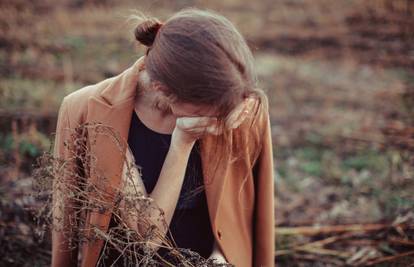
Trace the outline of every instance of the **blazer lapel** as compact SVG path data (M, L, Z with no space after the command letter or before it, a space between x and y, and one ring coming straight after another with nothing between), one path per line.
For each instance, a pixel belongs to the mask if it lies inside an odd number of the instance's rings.
M93 96L88 99L88 111L86 121L89 124L88 129L88 137L90 148L90 152L93 156L95 160L91 164L90 183L98 188L99 191L104 193L101 200L107 206L102 210L96 210L90 211L86 218L87 222L91 227L87 228L86 236L93 237L93 231L96 227L105 234L108 229L116 193L120 183L122 170L128 137L129 127L132 113L134 109L135 88L138 76L138 72L143 62L143 57L141 57L129 68L119 75L109 79L109 84L106 88L102 90L99 96ZM83 244L82 250L82 266L95 266L103 245L103 240L99 238Z

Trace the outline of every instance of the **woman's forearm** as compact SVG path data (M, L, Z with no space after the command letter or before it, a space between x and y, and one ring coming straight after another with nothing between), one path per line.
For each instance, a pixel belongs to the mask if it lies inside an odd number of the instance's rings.
M149 197L153 199L157 207L162 209L164 212L164 217L166 226L169 226L176 208L183 182L190 154L194 143L187 145L176 146L172 142L167 154L160 173L157 183ZM163 238L169 229L165 227L163 220L159 220L160 215L157 209L152 209L150 216L151 223L157 226ZM154 248L161 244L148 244Z

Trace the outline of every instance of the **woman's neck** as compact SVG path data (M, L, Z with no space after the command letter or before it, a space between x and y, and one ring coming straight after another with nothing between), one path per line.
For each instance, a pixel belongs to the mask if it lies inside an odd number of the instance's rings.
M166 104L165 98L160 91L155 89L156 88L151 88L148 77L147 73L145 71L141 71L138 80L136 88L137 92L136 95L136 99L134 105L134 109L138 116L143 122L146 126L153 130L157 132L170 134L173 130L175 126L175 121L176 117L172 116L171 110L167 103Z
M136 87L137 92L136 95L135 107L140 107L144 108L148 110L152 109L152 112L156 112L160 113L164 116L167 116L171 114L170 107L166 101L165 96L162 95L161 91L156 89L151 85L150 80L148 74L144 69L139 74L139 75Z

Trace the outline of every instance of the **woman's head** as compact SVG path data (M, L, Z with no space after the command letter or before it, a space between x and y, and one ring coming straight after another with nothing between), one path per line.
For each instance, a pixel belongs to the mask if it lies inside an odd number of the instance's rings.
M196 8L186 8L176 13L164 22L154 18L143 17L135 29L135 37L139 42L148 47L145 60L145 67L152 82L156 83L165 95L173 97L176 101L200 106L211 106L217 116L223 118L238 104L245 98L252 95L256 92L257 81L252 54L243 37L230 21L223 16L212 11L201 10Z

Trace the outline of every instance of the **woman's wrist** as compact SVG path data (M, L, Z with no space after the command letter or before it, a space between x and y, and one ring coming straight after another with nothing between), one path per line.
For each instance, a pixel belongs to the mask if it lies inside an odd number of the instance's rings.
M189 142L184 142L172 140L170 144L170 150L172 150L176 152L183 153L190 153L195 143L195 141Z
M188 136L179 129L176 128L173 133L171 139L170 148L178 152L184 153L186 152L190 152L192 149L196 141L195 139L189 139Z

